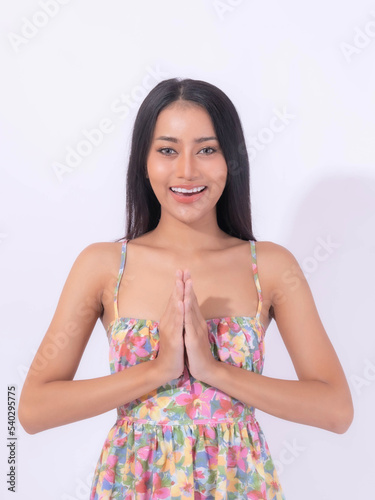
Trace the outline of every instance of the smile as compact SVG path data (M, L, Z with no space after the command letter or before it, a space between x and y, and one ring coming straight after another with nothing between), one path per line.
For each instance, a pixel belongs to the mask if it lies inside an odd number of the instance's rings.
M193 190L189 190L182 188L170 188L171 196L177 201L183 203L192 203L198 200L203 197L207 188L206 186L200 186L202 187L191 189Z
M205 189L206 186L202 186L191 189L189 189L174 187L169 188L174 192L185 193L183 194L194 193L199 192Z

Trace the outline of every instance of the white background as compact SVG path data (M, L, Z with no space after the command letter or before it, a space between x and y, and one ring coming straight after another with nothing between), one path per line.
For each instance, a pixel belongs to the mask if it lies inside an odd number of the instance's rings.
M258 411L257 415L278 468L286 500L342 500L375 498L373 485L374 457L375 334L372 313L374 305L375 217L375 3L361 0L300 2L295 0L253 2L244 0L126 1L54 1L20 1L1 4L1 209L0 213L1 319L1 464L0 497L36 500L86 500L91 479L103 442L116 417L115 410L87 420L28 436L18 425L17 472L17 494L7 494L6 403L7 386L17 384L19 396L27 370L52 318L63 284L76 257L89 243L114 240L124 235L125 179L131 128L147 81L152 87L162 79L178 76L207 80L224 90L238 108L249 148L256 138L260 146L251 153L251 191L255 238L281 244L293 252L306 274L323 323L341 361L351 387L356 417L347 433L339 435L320 429L285 421ZM108 347L103 326L98 321L75 378L86 379L109 374ZM274 321L267 331L265 375L288 379L297 377ZM85 130L96 129L104 118L111 121L112 131L74 168L58 177L54 168L57 162L66 164L67 148L77 149ZM291 115L277 133L268 129L279 112ZM120 113L118 106L121 95L129 100ZM49 4L53 14L43 14L42 3Z

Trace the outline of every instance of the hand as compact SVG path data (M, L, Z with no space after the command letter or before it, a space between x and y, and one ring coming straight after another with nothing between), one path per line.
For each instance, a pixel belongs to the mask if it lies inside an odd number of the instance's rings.
M213 357L208 336L208 329L207 324L201 313L196 296L194 292L190 271L185 270L184 275L184 281L185 285L184 294L184 340L187 358L187 366L191 375L195 378L204 382L207 376L214 370L217 360Z
M176 272L176 279L174 288L169 300L165 311L159 322L159 351L155 361L159 369L167 374L170 380L180 377L184 371L184 353L185 349L184 345L183 336L184 307L183 303L184 285L182 280L183 276L183 271L179 269Z

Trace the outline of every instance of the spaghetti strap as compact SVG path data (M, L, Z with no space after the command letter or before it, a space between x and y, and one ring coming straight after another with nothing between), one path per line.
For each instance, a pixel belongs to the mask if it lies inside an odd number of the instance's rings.
M251 247L252 263L252 269L253 271L254 279L258 293L258 298L259 298L257 311L256 316L256 317L259 322L263 299L259 280L257 262L256 250L255 241L249 239Z
M123 274L125 262L126 252L126 245L128 241L129 240L125 239L122 245L121 260L119 272L116 286L114 296L114 306L115 320L117 320L119 316L118 313L118 292L121 279Z

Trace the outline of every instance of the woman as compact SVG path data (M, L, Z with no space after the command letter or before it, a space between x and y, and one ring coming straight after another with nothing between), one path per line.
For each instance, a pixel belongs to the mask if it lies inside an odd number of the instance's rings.
M105 442L94 474L91 499L172 498L230 499L239 498L281 500L285 498L263 433L255 417L255 408L284 419L344 434L353 419L352 400L343 370L321 322L308 284L296 259L286 248L271 242L257 242L252 231L249 186L249 166L239 117L231 101L220 89L203 81L171 79L159 83L143 101L135 121L127 179L127 231L122 242L89 244L77 258L66 281L57 309L25 382L19 406L19 420L29 434L90 417L117 408L118 417ZM72 381L97 318L101 319L109 338L111 375L89 380ZM283 380L262 376L265 331L274 317L300 380Z

